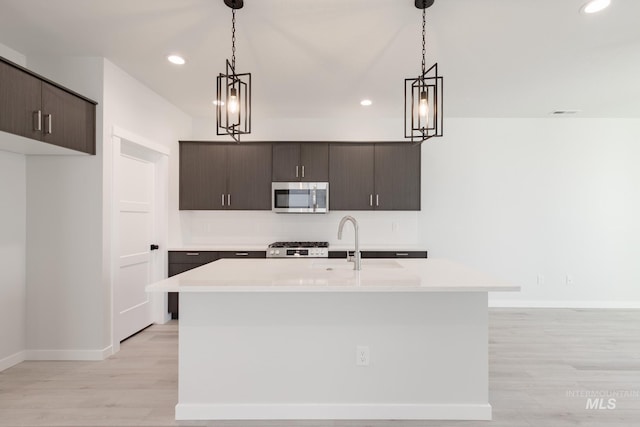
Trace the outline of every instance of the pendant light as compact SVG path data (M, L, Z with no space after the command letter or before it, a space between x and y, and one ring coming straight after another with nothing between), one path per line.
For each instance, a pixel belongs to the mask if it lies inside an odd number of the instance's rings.
M225 4L232 9L232 54L231 63L227 58L226 63L226 72L219 74L217 78L216 109L217 135L229 135L239 144L241 135L251 133L251 73L246 73L240 74L236 73L235 48L235 16L236 10L243 7L243 0L224 0Z
M438 64L436 63L427 69L426 64L426 9L434 4L434 0L415 0L415 7L422 10L422 61L421 74L416 78L405 79L405 138L410 138L412 142L418 144L432 137L441 137L443 128L442 115L443 89L443 77L438 75Z

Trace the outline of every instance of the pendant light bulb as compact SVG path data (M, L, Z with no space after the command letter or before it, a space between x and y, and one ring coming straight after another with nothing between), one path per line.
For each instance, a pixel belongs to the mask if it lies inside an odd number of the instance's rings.
M427 95L426 91L422 91L420 95L419 104L419 115L426 120L428 115L429 109Z
M239 106L237 96L237 91L235 88L231 88L228 100L228 109L229 113L234 114L238 112Z

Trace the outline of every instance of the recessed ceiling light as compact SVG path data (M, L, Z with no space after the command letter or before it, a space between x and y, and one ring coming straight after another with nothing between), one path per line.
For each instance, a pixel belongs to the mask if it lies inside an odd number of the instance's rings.
M581 9L582 13L589 14L596 13L606 8L610 5L610 0L591 0L584 5Z
M170 62L177 65L184 65L186 61L185 60L183 57L176 55L169 55L167 58L169 62Z
M365 99L361 100L360 104L363 106L370 106L372 105L372 101L369 99Z

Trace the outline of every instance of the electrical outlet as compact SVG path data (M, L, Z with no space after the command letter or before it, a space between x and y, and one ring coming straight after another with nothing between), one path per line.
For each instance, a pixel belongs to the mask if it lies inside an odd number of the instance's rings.
M356 365L359 366L369 366L370 357L369 348L368 346L357 346L356 349Z
M537 277L537 284L539 285L543 285L545 283L545 279L544 275L540 274L538 274Z
M569 285L574 285L574 279L573 275L567 274L566 277L566 284Z

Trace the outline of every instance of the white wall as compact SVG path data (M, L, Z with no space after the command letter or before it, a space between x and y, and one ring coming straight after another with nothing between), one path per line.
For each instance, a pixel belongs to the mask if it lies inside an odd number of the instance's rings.
M636 167L640 154L640 120L608 119L551 119L452 119L447 122L446 136L441 142L423 145L423 185L422 240L432 256L448 257L488 271L522 286L522 293L491 295L491 302L496 305L555 306L640 306L640 226L638 220L640 216L640 170ZM574 285L566 285L566 275L572 276ZM544 283L537 284L537 274L544 275Z
M26 226L26 161L23 155L16 154L0 151L0 371L22 361L25 356L24 351L26 347ZM26 62L26 57L20 53L0 43L0 56L24 66ZM0 142L8 135L0 131Z
M97 113L97 156L28 156L27 161L27 338L28 357L32 359L100 359L107 353L110 342L110 314L105 303L105 285L102 275L103 218L102 213L102 154L103 76L104 60L100 58L74 58L28 57L29 68L98 102Z
M522 286L523 292L491 295L491 304L534 306L592 306L609 307L640 306L640 225L636 218L640 217L640 170L634 165L640 157L640 120L618 119L448 119L445 123L445 137L422 144L422 209L420 213L350 212L363 223L361 241L363 245L417 246L426 249L432 257L448 257L485 270ZM333 246L340 244L335 237L337 223L344 212L334 212L326 216L282 216L264 212L180 212L181 241L172 242L176 246L239 243L262 243L283 239L328 239ZM401 140L402 123L389 120L366 120L361 118L351 123L309 119L266 121L250 135L253 140ZM194 124L194 139L215 139L215 124L210 120L197 120ZM574 285L566 285L566 275L572 276ZM537 275L544 276L544 283L538 284Z
M54 359L98 359L110 354L112 347L111 327L112 313L111 305L112 191L112 130L114 125L154 143L177 149L177 140L190 137L192 119L104 58L70 58L28 57L29 68L97 101L97 156L74 156L64 157L30 156L27 161L28 229L27 250L28 328L27 337L28 357Z
M24 155L16 154L0 151L0 371L23 360L26 346L26 287L25 272L26 260L26 164ZM0 141L5 135L0 132Z

